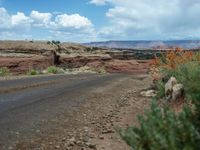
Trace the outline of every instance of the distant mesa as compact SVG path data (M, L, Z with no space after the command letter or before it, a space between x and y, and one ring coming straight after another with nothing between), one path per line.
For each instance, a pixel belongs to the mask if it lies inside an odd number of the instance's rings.
M84 45L88 46L97 47L114 48L118 48L135 49L171 49L177 47L179 47L185 49L199 49L200 47L200 40L173 40L171 41L112 41L98 42L84 43Z

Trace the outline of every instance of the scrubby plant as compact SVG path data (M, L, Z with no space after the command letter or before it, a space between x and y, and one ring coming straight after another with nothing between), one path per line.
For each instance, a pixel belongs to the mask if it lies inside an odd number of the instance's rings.
M32 69L28 71L27 74L28 75L38 75L39 73L37 70L33 69Z
M160 78L160 74L170 75L170 73L173 73L179 66L187 63L193 61L199 61L200 59L200 57L196 54L190 51L183 51L182 49L178 48L174 49L176 50L171 50L166 53L167 54L163 54L159 57L156 57L152 62L151 67L151 71L152 77L156 80L158 80ZM166 73L167 70L167 74Z
M2 67L4 68L0 68L0 76L6 76L10 74L10 72L8 68L6 67Z
M54 66L51 66L47 68L47 72L49 73L56 74L60 73L60 69L59 68Z
M83 50L86 52L90 52L90 53L98 50L98 47L87 47Z
M58 45L62 42L53 40L52 40L51 44L52 43L56 45Z
M178 48L174 49L176 50L171 50L169 51L165 54L161 55L161 57L159 57L155 58L154 63L154 65L170 70L173 70L181 64L185 64L185 63L189 62L195 58L195 54L193 52L189 51L183 51L182 49Z
M83 50L86 52L91 52L92 50L92 48L91 47L87 47Z
M121 137L135 150L200 150L200 129L199 122L200 122L199 118L198 113L193 112L188 106L184 108L182 112L178 114L176 114L168 107L163 108L159 108L157 104L154 102L151 107L151 110L146 112L145 116L139 116L139 127L130 127L125 130L121 130L120 133Z
M50 45L51 43L51 41L47 41L47 44Z

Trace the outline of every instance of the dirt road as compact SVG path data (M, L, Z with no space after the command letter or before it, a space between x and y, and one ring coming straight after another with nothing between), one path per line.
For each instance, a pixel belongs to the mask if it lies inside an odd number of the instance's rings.
M139 96L139 91L147 87L151 81L147 75L136 75L114 74L101 75L89 74L84 74L82 75L60 75L44 77L31 77L14 80L0 81L0 145L1 149L20 149L24 150L33 149L49 150L54 149L78 149L92 149L123 150L130 149L120 138L115 128L124 127L137 122L136 117L138 113L142 113L149 101L148 99Z

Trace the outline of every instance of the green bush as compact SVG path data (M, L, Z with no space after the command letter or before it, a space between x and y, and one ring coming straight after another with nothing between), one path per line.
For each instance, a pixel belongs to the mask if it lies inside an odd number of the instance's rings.
M38 75L39 73L37 70L33 69L32 69L28 71L27 74L28 75Z
M121 136L127 143L129 145L135 150L200 150L200 126L199 122L200 122L199 118L198 113L194 114L188 106L180 113L176 115L174 112L167 107L163 109L159 108L154 102L151 107L151 110L146 113L145 116L139 116L139 127L129 127L128 129L120 131Z
M2 68L0 68L0 76L6 76L10 74L10 72L8 68L4 67Z
M60 70L59 68L54 66L51 66L47 68L47 71L48 73L57 74L61 71Z

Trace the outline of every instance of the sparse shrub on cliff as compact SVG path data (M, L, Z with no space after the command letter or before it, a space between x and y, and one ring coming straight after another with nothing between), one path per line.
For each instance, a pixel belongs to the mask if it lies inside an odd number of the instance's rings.
M98 50L98 47L86 47L84 51L87 52L89 52L90 53L95 51Z
M0 68L0 76L6 76L10 74L10 72L8 68L4 67L2 68Z
M47 43L48 45L53 44L58 45L62 42L53 40L51 41L47 41Z
M51 43L51 41L47 41L47 44L50 45Z
M58 41L52 40L52 43L56 45L58 45L62 42Z

